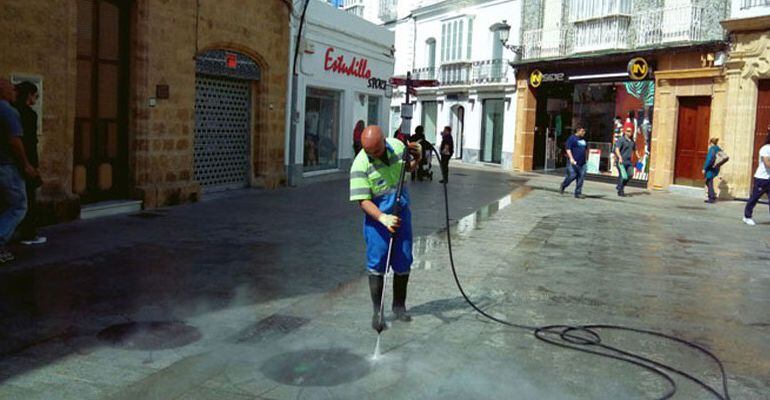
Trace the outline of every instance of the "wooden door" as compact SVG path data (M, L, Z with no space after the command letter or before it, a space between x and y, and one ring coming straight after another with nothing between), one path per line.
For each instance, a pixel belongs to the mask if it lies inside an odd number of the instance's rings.
M759 150L765 142L766 137L770 131L770 80L760 80L758 83L758 97L756 111L756 122L754 136L754 146L752 166L750 172L752 177L758 166L759 161L758 154Z
M704 178L701 172L708 151L711 97L684 97L679 99L679 112L675 159L675 175L674 182L678 184L697 186L702 186Z
M77 0L77 71L75 135L74 146L73 191L81 196L81 200L86 203L126 196L128 179L126 127L127 91L126 55L128 39L126 30L127 22L126 1L90 0Z

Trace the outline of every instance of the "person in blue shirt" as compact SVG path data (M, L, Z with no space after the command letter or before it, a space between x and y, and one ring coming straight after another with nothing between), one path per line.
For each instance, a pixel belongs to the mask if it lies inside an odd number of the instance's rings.
M716 202L716 196L713 184L714 179L718 176L720 167L715 164L717 153L722 150L718 145L719 138L710 138L710 144L705 162L702 171L705 177L705 183L707 190L708 199L704 201L707 203L712 203Z
M563 194L565 190L573 181L577 181L574 193L575 198L583 198L582 192L582 188L587 169L587 163L586 165L588 147L585 138L585 129L581 127L566 141L565 146L566 152L568 159L567 173L563 182L560 187L560 193Z

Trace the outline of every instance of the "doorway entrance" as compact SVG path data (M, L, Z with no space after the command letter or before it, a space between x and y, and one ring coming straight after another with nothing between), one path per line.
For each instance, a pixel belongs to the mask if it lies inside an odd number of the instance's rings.
M454 140L454 157L458 159L462 159L464 124L464 116L465 110L463 106L459 105L454 105L451 110L451 120L450 124Z
M127 88L128 15L125 1L89 0L78 0L77 5L77 75L73 156L73 192L79 195L84 204L128 196L128 150L126 130Z
M759 162L758 152L764 143L770 127L770 80L760 80L758 83L758 93L755 130L754 137L753 161L751 165L750 176L753 176L758 166Z
M674 184L694 186L702 186L704 177L701 172L708 151L711 97L681 97L679 103L678 126L675 159L675 171Z

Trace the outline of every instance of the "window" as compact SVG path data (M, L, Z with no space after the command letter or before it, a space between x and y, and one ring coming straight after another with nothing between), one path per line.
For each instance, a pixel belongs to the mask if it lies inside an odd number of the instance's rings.
M368 96L367 124L368 125L379 125L379 112L380 98L377 96Z
M426 41L426 52L427 62L426 67L431 68L435 68L436 62L436 43L435 39L431 38Z
M340 94L338 92L308 87L305 105L304 154L303 166L305 171L312 171L334 169L338 168L339 126Z
M467 60L471 58L472 37L472 19L469 17L463 17L444 22L442 26L441 62L448 61L450 62Z

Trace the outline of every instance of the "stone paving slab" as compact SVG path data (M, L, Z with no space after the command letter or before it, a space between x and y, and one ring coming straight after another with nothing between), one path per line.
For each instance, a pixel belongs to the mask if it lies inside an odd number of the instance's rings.
M201 215L196 209L170 211L180 218L156 218L142 239L126 233L115 233L126 242L116 256L105 255L97 239L84 240L102 258L92 263L98 268L129 253L148 261L193 264L195 268L164 268L157 278L180 277L204 269L235 275L239 279L203 274L182 285L171 285L178 291L193 290L195 296L138 296L127 317L178 317L201 332L202 339L184 347L150 352L115 349L92 340L86 331L52 339L0 360L3 377L0 398L157 399L179 398L332 399L466 399L470 398L565 399L656 398L666 391L665 382L636 367L554 347L536 340L528 330L506 328L479 317L462 301L451 277L441 223L441 195L426 184L414 194L431 207L415 215L420 236L415 242L415 263L407 300L415 319L410 323L395 322L382 336L382 359L371 361L376 336L368 326L370 308L365 276L360 271L344 273L361 256L356 211L330 207L314 226L291 232L297 219L315 218L307 207L291 213L303 201L284 194L268 193L269 201L284 204L270 219L288 221L286 231L268 232L256 216ZM471 298L492 315L529 325L600 323L623 324L677 335L713 350L726 363L732 399L767 399L770 392L770 289L770 236L767 224L751 228L740 223L740 202L705 205L696 200L666 193L629 190L633 196L619 200L609 185L587 182L585 192L590 198L579 200L557 194L558 178L528 174L512 176L465 169L451 186L455 261L461 279ZM602 331L603 341L676 365L717 385L715 367L699 354L651 337ZM89 318L90 307L74 308L94 326L115 322L115 306ZM677 399L710 398L705 391L679 378ZM181 248L234 244L243 251L167 251L183 241ZM146 244L146 238L158 238L171 232L184 232L157 251ZM164 285L148 277L133 289L163 294ZM235 210L255 200L250 196L219 200ZM307 246L323 261L301 268ZM9 272L53 268L49 263L28 263ZM475 197L473 193L497 189L493 199ZM98 302L106 310L118 300L108 296ZM257 278L268 282L237 285L232 282ZM326 189L315 188L312 198L320 199ZM66 272L84 262L63 263ZM770 221L759 209L757 222ZM117 277L132 277L118 267ZM261 268L261 274L249 274L249 268ZM101 228L83 224L85 232ZM93 368L104 364L101 377ZM505 181L506 191L493 182ZM142 263L128 264L142 271ZM475 212L463 212L471 204Z

